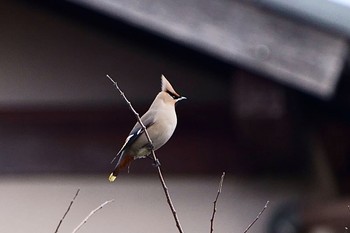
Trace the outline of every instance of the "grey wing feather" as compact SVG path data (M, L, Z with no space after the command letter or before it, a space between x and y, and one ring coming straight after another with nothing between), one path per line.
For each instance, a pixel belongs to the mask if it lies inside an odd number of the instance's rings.
M134 126L129 135L126 139L124 144L117 154L113 159L111 162L112 164L117 157L122 157L123 154L126 148L130 146L143 132L144 131L140 124L137 122ZM145 125L146 129L152 125L154 124L154 115L149 112L146 112L141 118L142 123Z

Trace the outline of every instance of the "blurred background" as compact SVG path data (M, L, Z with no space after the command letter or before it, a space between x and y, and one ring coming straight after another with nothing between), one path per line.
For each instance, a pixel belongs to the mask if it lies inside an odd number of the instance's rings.
M135 117L106 76L107 73L117 82L140 114L145 112L160 89L160 75L164 74L178 93L189 98L177 105L178 126L171 140L157 152L180 218L186 232L208 232L213 202L222 172L227 173L219 203L215 232L243 232L269 199L269 207L250 232L282 233L307 232L347 232L345 228L350 224L349 199L350 155L350 94L348 40L350 33L350 1L332 0L289 1L285 0L218 0L214 1L184 0L80 0L56 1L0 0L0 202L4 209L0 218L0 232L53 232L77 189L81 187L81 192L60 231L69 233L94 208L109 199L116 199L85 224L80 232L177 232L154 169L149 160L139 160L133 163L129 174L125 171L116 183L109 184L107 178L113 166L109 163L118 151L135 122Z

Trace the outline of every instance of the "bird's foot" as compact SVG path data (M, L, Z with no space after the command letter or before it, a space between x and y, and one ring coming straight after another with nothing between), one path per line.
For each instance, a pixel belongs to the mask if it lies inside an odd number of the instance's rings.
M154 145L149 143L146 145L146 148L150 151L154 150Z
M157 167L161 166L161 164L159 160L157 159L154 160L153 158L153 164L152 165L157 168Z
M146 157L150 159L154 162L151 164L155 167L157 167L161 166L161 165L160 161L156 158L156 159L151 155L149 155Z

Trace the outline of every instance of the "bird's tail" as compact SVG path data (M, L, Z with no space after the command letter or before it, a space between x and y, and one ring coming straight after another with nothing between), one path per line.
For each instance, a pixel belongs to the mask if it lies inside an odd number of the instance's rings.
M133 158L132 156L128 155L123 155L119 161L118 162L113 172L110 174L109 179L110 182L114 182L118 175L121 170L128 166L132 162Z

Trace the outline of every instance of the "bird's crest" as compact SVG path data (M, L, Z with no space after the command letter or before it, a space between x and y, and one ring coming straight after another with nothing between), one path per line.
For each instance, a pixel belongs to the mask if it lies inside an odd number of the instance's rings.
M168 93L170 92L171 94L175 94L176 96L180 96L173 88L169 81L166 79L164 75L161 75L161 90L164 92L168 92Z

